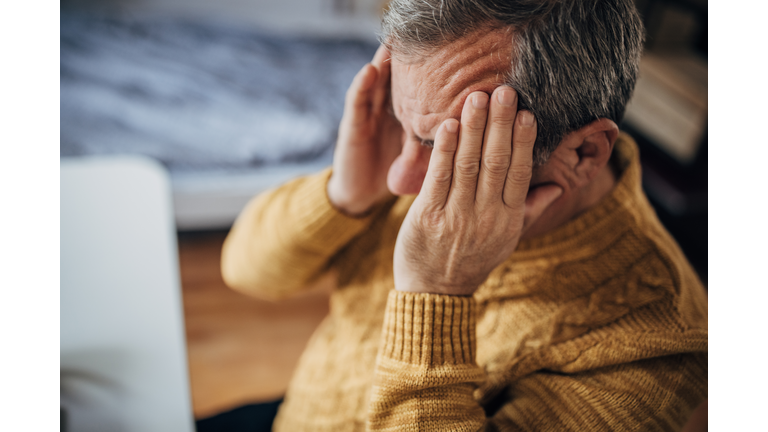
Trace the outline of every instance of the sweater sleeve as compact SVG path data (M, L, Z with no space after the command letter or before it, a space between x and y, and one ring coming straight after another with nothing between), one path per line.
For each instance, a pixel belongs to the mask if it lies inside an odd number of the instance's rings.
M473 396L473 390L485 379L485 372L475 363L475 300L470 297L400 292L392 290L387 302L382 345L377 363L367 425L369 430L460 430L475 431L481 429L486 421L484 411Z
M318 174L294 180L278 188L263 193L251 200L238 217L223 245L221 263L222 275L226 284L232 288L248 294L271 299L283 298L305 287L325 271L331 258L350 241L369 226L373 218L373 214L360 218L355 218L345 215L334 208L327 199L326 186L332 172L330 168Z

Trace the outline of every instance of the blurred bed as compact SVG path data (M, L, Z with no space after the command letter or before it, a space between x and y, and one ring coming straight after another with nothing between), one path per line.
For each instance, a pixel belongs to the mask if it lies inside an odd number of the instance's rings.
M150 15L89 13L61 10L60 67L61 157L113 154L140 154L156 158L170 171L177 228L183 230L227 228L252 195L298 175L317 171L330 164L345 91L356 71L372 57L377 44L370 40L294 37L261 31L250 27L226 25L194 19Z

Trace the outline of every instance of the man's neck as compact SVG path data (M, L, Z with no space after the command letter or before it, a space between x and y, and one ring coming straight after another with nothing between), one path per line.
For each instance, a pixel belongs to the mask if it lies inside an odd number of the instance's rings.
M613 164L609 162L600 170L587 189L584 194L583 204L578 210L574 216L575 217L596 205L606 196L611 193L617 182L617 178L613 168Z
M564 203L561 207L557 208L549 209L552 216L548 219L545 217L523 234L522 239L527 239L543 235L572 220L596 205L613 190L617 182L618 175L614 171L612 163L607 163L598 173L589 185L580 193L578 197L571 197L571 203L576 202L576 205Z

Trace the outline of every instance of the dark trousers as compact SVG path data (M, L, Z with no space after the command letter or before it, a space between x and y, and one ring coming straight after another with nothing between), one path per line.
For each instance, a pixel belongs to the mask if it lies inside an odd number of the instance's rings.
M196 426L197 432L271 432L272 424L282 399L272 402L246 405L208 418L196 420Z

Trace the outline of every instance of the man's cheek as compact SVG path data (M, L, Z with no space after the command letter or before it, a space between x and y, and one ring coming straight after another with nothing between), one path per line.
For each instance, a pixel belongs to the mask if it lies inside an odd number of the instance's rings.
M418 194L420 190L427 172L428 167L431 154L431 149L423 146L419 143L415 141L408 141L404 145L400 155L394 161L390 167L387 178L387 185L390 191L396 195L407 195Z

